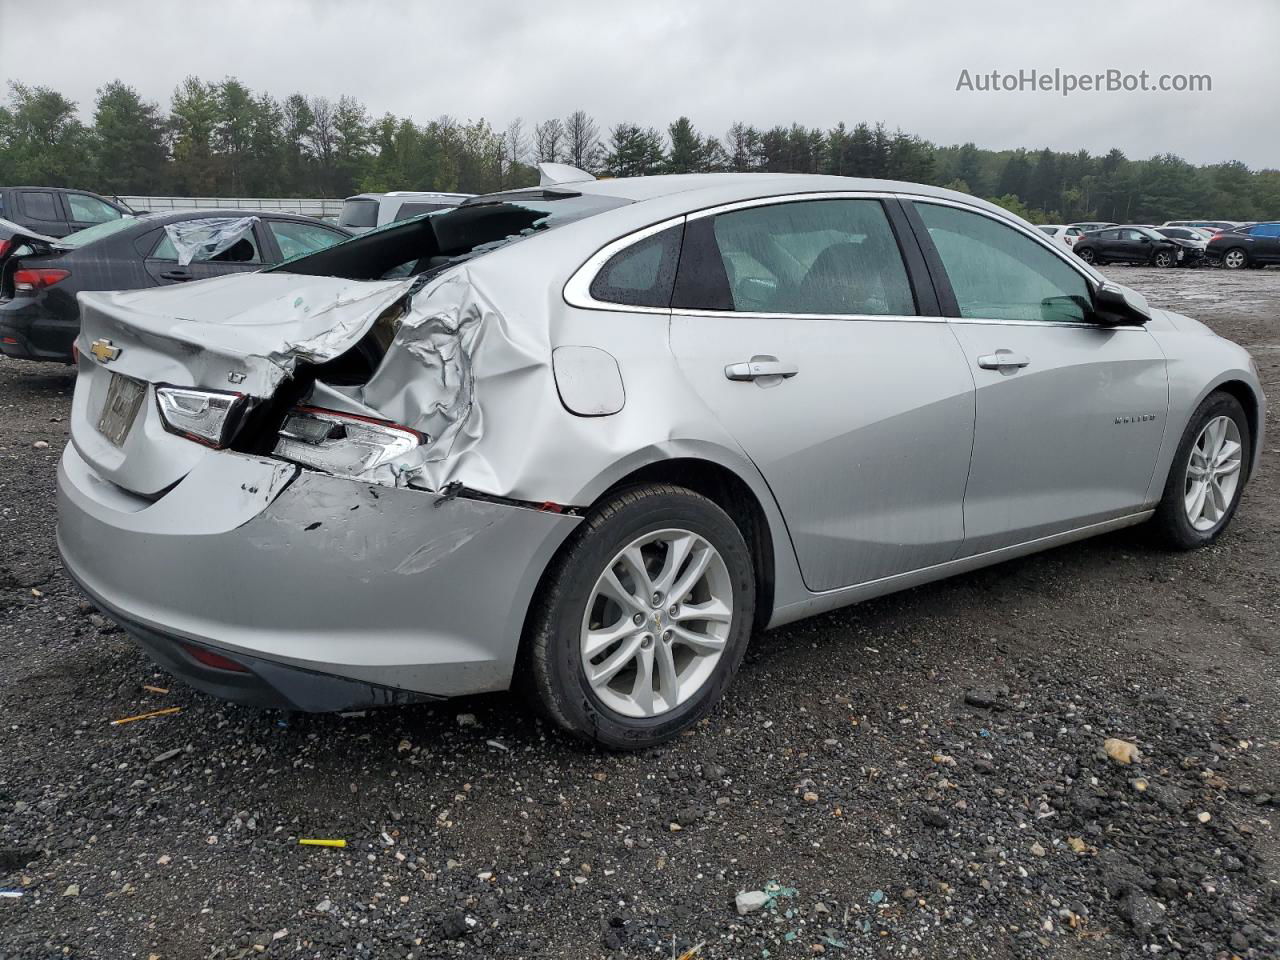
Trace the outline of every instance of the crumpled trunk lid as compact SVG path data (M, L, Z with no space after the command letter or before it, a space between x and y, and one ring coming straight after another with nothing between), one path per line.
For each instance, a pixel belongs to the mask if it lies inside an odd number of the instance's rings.
M79 373L73 402L72 440L79 454L106 480L142 496L157 495L183 478L209 449L165 430L154 396L157 384L233 392L260 399L271 397L299 363L324 363L355 345L381 313L406 294L413 280L365 281L274 273L232 275L154 290L80 293ZM108 402L120 405L122 396L137 405L125 433L100 429Z

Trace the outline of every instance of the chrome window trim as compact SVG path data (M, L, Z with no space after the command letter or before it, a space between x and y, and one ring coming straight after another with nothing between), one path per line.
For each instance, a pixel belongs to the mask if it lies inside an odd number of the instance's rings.
M995 325L1039 327L1061 327L1105 331L1143 331L1145 327L1134 325L1116 325L1112 326L1084 321L1053 321L1025 320L994 318L953 318L944 318L947 322L960 324Z
M682 308L672 308L669 313L680 316L718 318L732 317L748 319L781 320L842 321L947 323L948 318L929 316L888 314L880 315L853 314L783 313L744 311L728 311Z
M1028 230L1017 223L968 203L920 194L885 191L813 191L773 195L723 203L664 220L624 235L603 246L577 269L565 284L562 296L568 305L579 308L624 313L713 317L735 316L750 319L778 319L839 320L943 323L949 322L1011 325L1071 327L1099 329L1099 325L1086 322L1050 322L1031 320L888 315L836 314L806 314L661 308L612 303L595 299L590 293L590 287L598 272L609 259L631 245L678 224L743 209L811 200L844 199L893 199L939 204L982 215L1017 231L1051 252L1082 277L1094 293L1105 279L1090 272L1082 261L1073 262L1048 236L1035 229ZM1140 326L1105 327L1110 330L1143 330Z

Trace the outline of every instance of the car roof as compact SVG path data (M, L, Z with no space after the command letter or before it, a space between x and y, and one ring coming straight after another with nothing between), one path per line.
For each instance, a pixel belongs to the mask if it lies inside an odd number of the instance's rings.
M904 194L955 201L996 213L1005 218L1019 219L1003 208L975 196L940 187L910 182L879 179L791 173L701 173L697 174L672 174L627 178L569 181L500 192L504 198L516 198L522 193L556 192L577 193L617 198L634 203L692 210L740 200L758 199L791 194L833 192L862 192Z
M151 224L164 224L194 219L211 219L255 217L270 219L279 219L310 223L321 222L317 218L284 212L235 209L212 209L194 208L185 210L141 213L137 216L138 220ZM324 225L328 227L334 227L333 223Z
M370 192L353 195L345 198L346 201L357 200L378 200L389 198L411 199L416 198L469 198L471 194L441 191L389 191L384 193Z
M87 189L78 188L30 185L16 185L12 186L1 186L0 190L33 190L55 192L72 192L92 195L93 196L103 196Z

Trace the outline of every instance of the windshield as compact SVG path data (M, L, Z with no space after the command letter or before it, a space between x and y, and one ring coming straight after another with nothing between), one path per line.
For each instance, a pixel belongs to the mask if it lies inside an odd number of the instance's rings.
M370 280L392 277L433 275L452 265L546 231L630 203L621 198L573 193L534 190L477 197L464 201L461 205L388 225L331 248L289 262L273 269L283 272Z
M127 215L114 220L107 221L73 233L59 240L58 246L64 248L79 248L131 227L138 223L137 218Z

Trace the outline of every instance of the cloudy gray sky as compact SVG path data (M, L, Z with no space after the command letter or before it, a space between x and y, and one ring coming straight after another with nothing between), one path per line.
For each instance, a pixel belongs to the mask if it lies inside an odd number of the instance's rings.
M532 122L582 107L606 127L622 120L663 127L684 113L703 131L718 134L737 118L762 126L795 121L816 126L879 120L944 144L973 140L984 147L1120 148L1135 159L1170 150L1198 163L1238 158L1255 167L1280 167L1280 114L1274 47L1280 35L1280 1L1234 0L1228 7L1199 0L1051 0L929 0L644 0L635 3L364 0L39 0L0 0L0 78L56 87L89 111L96 87L116 77L166 105L174 87L188 73L215 80L229 75L274 94L355 95L376 115L387 111L426 120L444 113L503 125L514 116ZM1211 93L980 93L955 90L961 73L1032 70L1088 73L1110 70L1211 74Z

